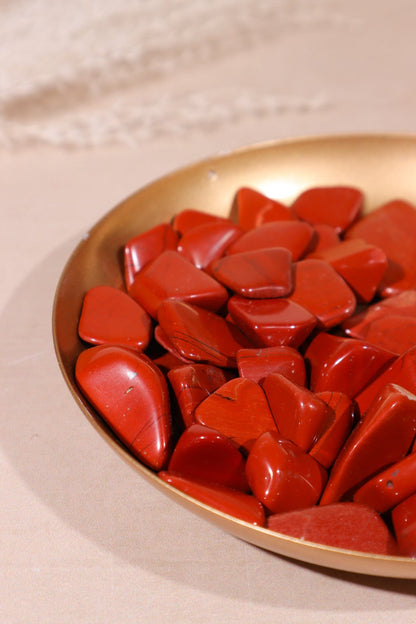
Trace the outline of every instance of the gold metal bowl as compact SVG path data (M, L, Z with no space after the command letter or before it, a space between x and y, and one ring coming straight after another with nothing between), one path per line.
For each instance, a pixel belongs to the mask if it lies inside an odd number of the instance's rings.
M235 536L269 551L302 561L340 570L387 577L416 578L416 561L407 558L381 556L334 548L289 537L251 525L213 509L172 488L130 455L80 393L75 382L74 371L76 359L83 346L77 335L77 326L83 298L88 289L101 284L123 286L121 251L124 244L135 235L161 222L166 221L185 207L228 216L235 192L240 186L251 186L276 199L289 203L303 190L311 186L343 184L359 187L366 195L365 211L370 211L385 201L400 197L416 204L416 136L372 135L306 138L266 143L200 162L161 178L135 193L103 217L76 248L66 266L57 287L53 316L53 330L56 353L64 377L74 398L89 420L119 455L152 484L173 500Z

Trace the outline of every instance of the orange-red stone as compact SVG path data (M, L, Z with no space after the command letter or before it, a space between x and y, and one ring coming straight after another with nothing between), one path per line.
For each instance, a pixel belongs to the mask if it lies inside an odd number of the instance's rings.
M222 221L215 221L202 224L185 232L178 243L177 250L190 261L199 269L206 269L212 262L221 257L228 247L234 242L240 238L243 233L243 229L227 220Z
M247 232L226 250L228 254L237 253L273 247L282 247L287 249L291 252L292 258L295 261L302 257L309 250L314 234L313 227L304 222L296 221L277 221L258 226L258 227Z
M325 224L333 226L339 232L344 232L360 215L363 203L363 195L360 190L352 187L340 186L333 186L331 187L316 187L308 189L299 195L299 196L292 205L293 212L300 218L312 224Z
M305 385L306 381L306 372L304 359L297 349L286 346L279 346L260 349L242 349L237 352L237 364L239 375L259 383L268 375L272 373L279 373L285 376L292 381L300 385Z
M249 230L269 220L292 220L296 218L287 207L279 202L268 197L253 188L243 187L237 191L234 201L234 210L236 210L238 222L244 230ZM268 215L265 220L266 213Z

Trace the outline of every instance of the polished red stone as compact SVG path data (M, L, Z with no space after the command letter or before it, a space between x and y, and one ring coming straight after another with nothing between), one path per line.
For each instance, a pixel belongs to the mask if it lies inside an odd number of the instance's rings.
M179 239L177 233L174 232L170 224L160 224L135 237L128 241L124 247L124 272L126 287L130 289L136 274L149 262L154 259L161 253L166 250L175 250Z
M259 526L264 526L265 520L265 515L263 505L253 496L224 486L204 483L189 479L167 471L161 471L158 476L164 481L172 486L204 504L219 510L224 513L244 521L245 522Z
M348 230L345 235L346 239L359 238L382 249L388 257L388 266L378 290L383 297L394 295L404 290L416 288L416 209L410 204L401 200L394 200L384 205L365 216Z
M319 392L327 390L342 392L352 399L358 394L396 359L396 355L362 340L337 336L326 332L320 332L313 338L305 352L305 359L310 371L310 389L315 392Z
M193 360L184 356L179 352L171 341L169 337L165 332L160 325L156 325L154 331L154 337L158 344L161 346L178 360L181 361L182 365L187 364L192 364Z
M184 424L187 428L195 422L194 415L195 408L206 398L226 382L228 378L223 369L207 364L191 364L186 366L176 367L168 372L167 377L174 391L183 419Z
M392 362L390 366L377 377L354 398L359 407L361 415L364 415L372 402L382 390L386 384L392 383L401 386L411 393L416 394L416 347L412 347L407 351Z
M242 349L237 352L237 364L239 375L243 377L259 383L268 375L275 372L283 375L292 381L300 385L305 385L306 381L306 372L304 359L297 349L286 346L278 346L259 349Z
M415 493L394 508L391 515L393 526L401 556L416 558L416 495Z
M230 380L198 405L195 410L195 420L201 424L221 432L233 441L238 446L248 452L256 439L264 432L270 430L276 430L276 426L263 390L259 385L248 379L236 378Z
M267 220L292 220L296 218L287 207L281 203L266 196L260 192L248 187L242 187L237 192L234 201L233 209L237 214L238 222L246 231L256 227ZM264 221L266 213L268 215Z
M216 311L220 309L228 299L228 293L224 287L203 271L199 270L195 266L176 251L165 251L154 260L143 268L137 275L130 289L130 295L144 307L153 318L157 318L158 308L164 299L173 299L190 303L211 310Z
M172 229L182 235L194 228L204 224L216 222L228 222L227 218L194 209L184 209L172 218Z
M152 324L150 316L141 306L125 293L119 289L108 286L97 286L90 289L85 295L78 325L78 333L81 339L92 344L118 344L134 348L141 351L145 350L149 343L152 333Z
M335 228L332 226L325 224L315 224L314 227L315 234L314 237L313 249L312 253L322 251L337 245L341 242L341 240Z
M342 323L342 327L346 334L353 337L366 340L371 324L375 321L387 317L395 316L416 318L416 290L407 290L398 294L371 305L346 320Z
M288 295L292 291L293 285L292 265L291 254L287 249L277 247L232 254L221 258L212 264L210 268L210 274L225 286L239 295L251 298L270 298Z
M172 438L172 428L168 387L165 378L158 368L144 355L124 347L107 345L101 345L82 351L77 360L75 372L76 380L83 394L108 424L117 436L138 459L154 470L159 470L165 467L170 457Z
M332 412L324 431L308 453L323 466L328 469L331 467L352 429L356 418L354 403L348 396L340 392L334 392L327 391L323 392L318 392L317 396L331 408Z
M416 396L409 393L399 386L392 384L387 384L376 398L362 421L355 427L333 465L328 482L321 499L320 504L328 504L350 498L358 487L367 479L381 470L403 458L408 451L416 433Z
M333 226L339 232L343 232L359 217L363 203L363 195L360 190L352 187L340 186L334 186L330 187L319 187L311 188L301 193L292 205L293 212L300 218L312 224L325 224Z
M277 222L266 223L248 231L227 249L227 254L240 253L260 249L264 249L272 247L282 247L287 249L291 252L293 261L295 261L302 257L308 250L314 235L314 231L311 225L304 222L296 221L275 221Z
M176 300L166 300L160 305L158 315L160 325L178 353L183 357L192 361L209 363L221 367L232 368L236 366L236 355L238 350L242 348L251 347L252 343L247 339L237 327L220 316L202 308Z
M307 509L268 516L266 525L268 529L302 540L326 545L332 547L383 555L393 556L398 554L397 545L393 536L386 525L378 514L366 506L351 502L336 503L322 507L312 507Z
M246 464L246 473L251 490L257 499L272 513L279 513L307 507L314 505L318 500L326 481L327 475L323 467L310 456L289 440L285 439L276 431L267 431L256 440L249 454Z
M293 442L305 451L309 451L325 430L332 416L332 409L315 394L306 388L291 381L286 377L278 373L272 373L263 380L262 386L267 398L272 414L278 430L283 437Z
M318 318L321 325L326 328L332 328L353 314L356 307L356 299L352 291L343 279L327 262L317 259L305 259L294 264L295 274L295 287L288 299L302 306Z
M228 247L234 242L240 238L245 230L229 221L224 220L205 223L185 232L178 243L177 250L198 268L205 269L214 261L221 257Z
M307 257L322 259L329 263L344 279L354 292L359 301L368 303L372 300L382 279L387 267L387 256L381 248L371 245L360 239L353 239L344 241L337 245L324 250L316 251Z
M411 453L401 460L393 464L388 468L375 476L358 489L354 495L354 500L372 507L376 511L380 513L385 513L412 495L416 493L416 453Z
M416 345L416 318L396 315L386 315L386 316L376 319L369 325L366 335L366 340L370 343L376 345L381 348L389 350L399 355Z
M228 301L228 310L234 323L248 336L255 346L262 347L287 346L297 348L305 341L317 324L317 320L315 316L300 305L287 299L248 299L234 294Z
M245 472L245 460L240 452L231 440L216 430L197 424L192 424L181 435L172 454L167 470L190 479L221 485L245 492L250 492Z

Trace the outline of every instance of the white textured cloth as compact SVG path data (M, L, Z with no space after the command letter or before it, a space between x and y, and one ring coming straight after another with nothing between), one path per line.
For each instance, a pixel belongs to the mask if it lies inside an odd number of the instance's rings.
M244 117L273 115L288 111L315 110L325 106L325 96L319 92L308 98L283 84L278 91L268 85L267 76L259 77L257 83L245 84L244 73L236 77L231 62L229 71L222 71L222 82L201 84L201 68L227 63L237 54L274 41L293 32L321 26L343 28L350 22L342 16L342 3L337 0L166 0L73 0L53 3L48 0L0 0L1 20L0 65L0 147L12 148L36 144L82 147L119 143L133 144L160 135L173 134L180 135L196 128L204 130Z

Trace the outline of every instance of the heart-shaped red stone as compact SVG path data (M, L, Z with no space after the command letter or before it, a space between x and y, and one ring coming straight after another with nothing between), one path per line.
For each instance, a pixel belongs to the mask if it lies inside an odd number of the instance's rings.
M168 466L169 471L190 479L221 485L245 492L249 492L245 471L245 461L241 453L231 440L216 430L197 424L193 424L182 433L175 447Z
M265 393L275 422L278 430L283 437L293 442L305 451L309 451L325 430L331 419L332 411L328 405L315 394L306 388L295 383L279 373L272 373L263 380L262 386Z
M319 463L293 443L281 437L277 431L268 431L261 435L253 445L246 462L246 471L249 484L254 495L272 513L278 513L313 506L318 500L326 481L327 475L324 469Z
M195 419L199 423L217 430L229 438L238 446L248 451L259 436L266 431L277 429L264 393L260 386L251 380L242 378L233 378L200 403L195 411Z
M292 262L289 250L276 247L233 254L222 257L211 265L210 269L211 275L231 290L240 295L252 298L268 298L285 296L291 292L293 287Z
M350 226L359 217L363 203L363 193L358 189L352 187L340 186L332 186L328 187L316 187L308 189L300 194L292 205L293 212L301 219L313 224L327 224L333 226L340 233Z
M108 424L116 435L139 460L156 471L165 467L170 456L172 437L172 428L168 388L165 378L158 368L144 355L124 347L104 345L84 350L78 357L75 372L76 380L83 394Z
M347 440L332 468L328 482L319 504L328 504L351 498L355 490L367 479L381 470L403 458L408 451L416 434L416 396L411 394L401 387L393 384L387 384L372 404L364 418L355 428Z
M263 505L253 496L224 486L213 484L209 484L189 479L167 471L161 471L158 476L165 482L188 495L211 507L215 508L224 513L254 525L259 526L264 526L265 522L265 515Z

